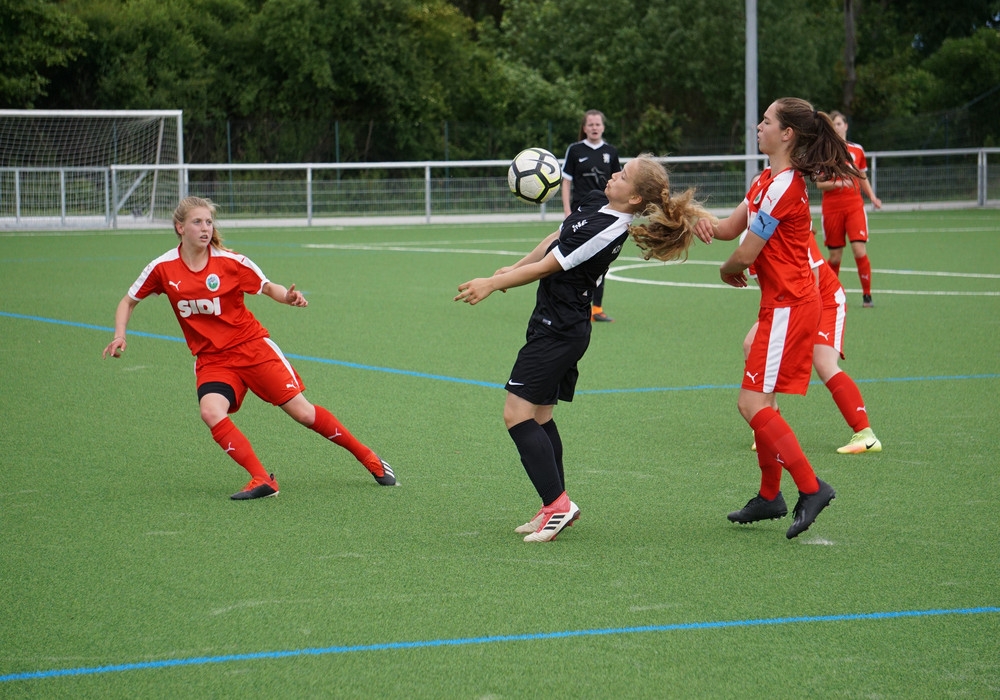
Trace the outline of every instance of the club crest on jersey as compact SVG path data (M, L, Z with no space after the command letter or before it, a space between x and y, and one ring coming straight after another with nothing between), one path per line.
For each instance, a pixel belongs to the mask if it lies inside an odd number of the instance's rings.
M753 201L753 203L755 206L760 204L761 198L762 200L763 191L759 191L755 197Z
M220 286L220 279L218 275L213 273L207 277L205 281L207 289L213 292L218 290Z

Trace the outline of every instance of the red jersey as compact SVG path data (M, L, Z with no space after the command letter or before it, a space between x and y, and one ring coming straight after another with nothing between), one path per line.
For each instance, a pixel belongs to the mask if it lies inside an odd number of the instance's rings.
M842 289L838 276L825 261L814 236L810 242L810 263L813 269L818 269L819 275L818 290L823 307L838 306L837 292Z
M848 177L849 183L845 182L844 186L824 191L822 197L822 211L835 211L852 210L858 207L864 208L864 204L860 186L856 180ZM860 173L867 175L867 164L864 149L857 143L847 142L847 149L854 165Z
M181 258L179 246L152 261L142 272L128 291L129 298L140 301L150 295L166 294L193 355L223 351L250 340L268 337L268 332L244 305L244 294L259 294L268 279L254 263L243 255L209 246L210 256L208 264L200 271L192 271Z
M746 197L748 212L748 225L747 234L761 237L766 243L752 265L752 270L761 289L761 308L769 308L794 306L813 301L818 295L809 257L809 240L814 238L805 180L797 170L787 169L773 175L768 167L752 185Z

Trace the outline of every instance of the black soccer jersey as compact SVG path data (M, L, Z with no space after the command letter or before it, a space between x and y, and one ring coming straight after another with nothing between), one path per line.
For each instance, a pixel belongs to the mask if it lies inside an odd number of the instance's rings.
M603 141L598 147L594 147L585 139L569 146L564 160L563 177L572 181L571 207L575 210L579 207L588 193L593 190L603 191L612 174L621 171L621 167L617 151L614 147Z
M550 248L563 269L539 281L531 325L543 327L547 332L565 337L580 337L589 335L591 328L590 316L593 291L619 254L626 239L633 215L612 210L607 207L608 201L603 191L590 191L579 206L561 224L558 238Z

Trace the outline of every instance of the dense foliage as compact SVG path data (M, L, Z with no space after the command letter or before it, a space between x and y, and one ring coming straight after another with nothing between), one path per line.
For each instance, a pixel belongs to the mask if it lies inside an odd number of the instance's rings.
M503 158L527 144L547 146L559 154L576 135L583 110L597 107L609 116L608 136L627 156L645 150L661 153L743 152L744 3L730 0L620 0L611 4L577 0L15 0L0 0L0 107L15 108L92 109L183 109L189 162L369 161ZM872 148L993 145L1000 142L1000 0L952 0L944 13L938 0L758 0L760 106L783 94L809 98L821 109L839 109L851 115L853 134ZM845 17L854 17L856 81L845 92Z

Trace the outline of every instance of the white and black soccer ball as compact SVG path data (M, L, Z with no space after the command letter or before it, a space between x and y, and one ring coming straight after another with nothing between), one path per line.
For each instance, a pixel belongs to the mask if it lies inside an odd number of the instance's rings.
M519 198L527 202L538 204L544 203L558 191L562 180L561 168L557 159L551 152L541 148L529 148L520 152L513 160L508 171L508 183L511 191Z

